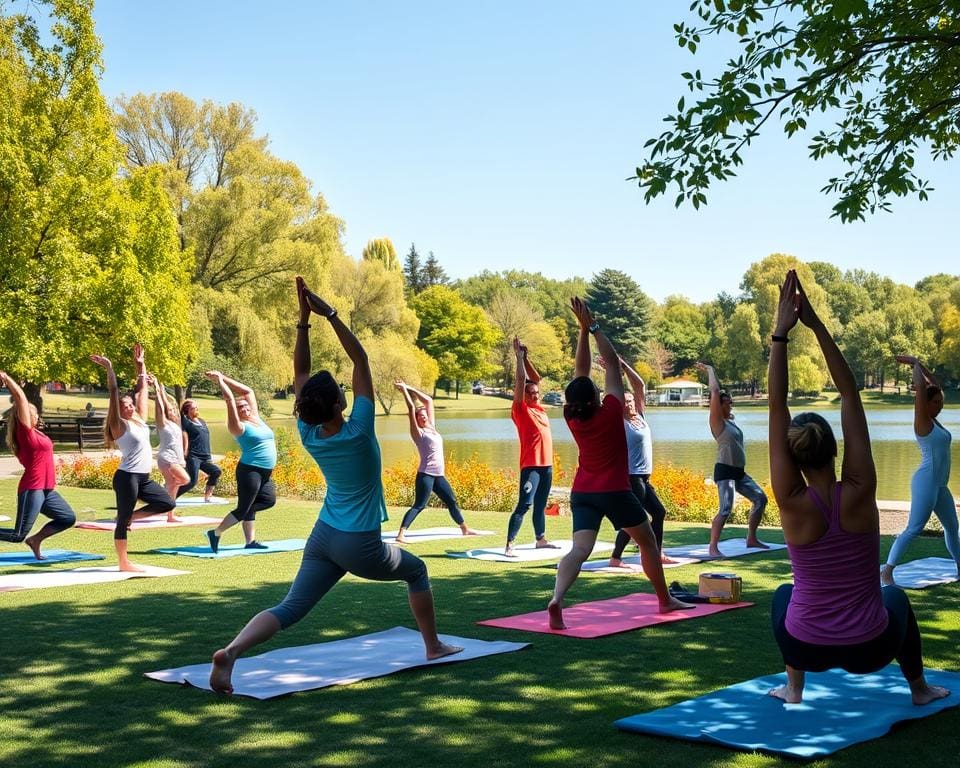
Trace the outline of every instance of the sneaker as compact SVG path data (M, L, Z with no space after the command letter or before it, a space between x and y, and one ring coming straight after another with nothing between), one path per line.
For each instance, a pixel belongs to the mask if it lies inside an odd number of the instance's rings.
M207 535L211 550L214 554L218 552L220 537L216 534L214 530L208 530Z
M264 550L269 548L267 545L255 540L246 544L244 548L247 549L253 549Z

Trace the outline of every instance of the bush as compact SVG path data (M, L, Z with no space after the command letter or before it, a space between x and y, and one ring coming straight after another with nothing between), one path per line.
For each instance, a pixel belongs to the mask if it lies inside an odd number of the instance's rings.
M680 467L669 464L658 464L651 478L652 483L668 514L668 520L684 522L710 522L717 513L719 504L716 486L711 483L707 483L702 475L685 467ZM746 524L751 503L738 495L729 521L736 524ZM768 503L764 517L765 522L776 521L778 517L778 509L769 485L764 485L764 490L768 497Z

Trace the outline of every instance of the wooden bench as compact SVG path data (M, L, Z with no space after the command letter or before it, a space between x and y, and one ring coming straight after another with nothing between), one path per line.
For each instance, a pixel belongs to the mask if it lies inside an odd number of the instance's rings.
M40 429L46 435L55 443L67 443L76 444L81 452L86 448L104 449L105 445L103 430L105 418L101 416L81 417L42 417ZM6 422L0 419L0 441L5 441L6 429Z

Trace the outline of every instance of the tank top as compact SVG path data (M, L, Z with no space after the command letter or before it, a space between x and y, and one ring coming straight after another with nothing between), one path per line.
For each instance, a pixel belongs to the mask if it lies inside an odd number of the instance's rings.
M951 433L934 419L932 431L925 436L915 435L921 452L921 461L917 472L929 473L933 480L932 484L938 487L947 485L950 477L951 465Z
M162 428L158 428L159 446L157 458L172 464L184 464L183 443L183 434L180 425L171 419L166 419Z
M428 427L420 430L418 438L414 441L419 451L420 461L418 472L437 477L443 476L445 472L445 467L443 449L443 439L439 432L435 429Z
M132 420L125 420L126 430L115 442L122 455L121 462L118 469L124 471L137 474L149 474L152 469L152 454L149 437L149 427L145 424Z
M745 467L746 459L745 455L743 433L732 419L725 419L722 432L715 437L718 448L717 463L740 468Z
M253 467L272 470L275 466L277 461L277 452L275 439L273 431L264 423L243 422L243 432L236 439L241 449L240 462Z
M644 417L639 414L632 420L624 419L628 451L628 472L632 475L650 475L653 471L653 456L652 437L650 428Z
M852 645L869 641L881 634L887 627L888 617L882 598L879 576L879 532L856 534L844 531L840 524L840 506L841 484L837 482L832 506L828 508L813 488L808 488L809 497L822 512L828 529L819 540L806 545L787 545L794 573L794 589L786 612L785 625L790 635L804 642L823 645Z

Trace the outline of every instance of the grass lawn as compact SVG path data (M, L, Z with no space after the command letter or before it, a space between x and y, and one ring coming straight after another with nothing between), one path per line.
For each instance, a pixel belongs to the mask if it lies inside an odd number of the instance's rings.
M711 617L591 641L474 626L475 620L544 608L552 587L555 571L538 563L511 565L446 558L444 552L465 547L460 539L416 545L431 571L441 632L480 638L530 641L528 650L260 702L147 681L146 671L205 661L256 612L282 599L299 564L300 552L211 561L146 554L153 547L204 543L202 527L132 532L129 543L136 561L191 571L187 576L0 594L0 636L6 667L0 678L0 765L165 768L311 766L632 766L764 766L785 763L777 758L618 732L611 727L614 719L667 705L782 668L768 624L772 589L790 575L785 551L724 563L744 578L745 596L757 606ZM413 624L402 584L367 582L348 576L301 622L259 650L308 644ZM831 766L940 765L960 748L960 711L955 709L896 729L891 735L845 751L821 764ZM956 585L910 593L924 636L928 665L956 669L960 606ZM306 537L316 516L315 504L283 500L257 522L259 539ZM644 577L588 575L575 584L568 603L651 590ZM51 546L102 553L114 564L111 533L71 530L50 541ZM108 516L112 492L61 488L82 519ZM704 542L707 534L701 525L668 525L667 543ZM496 513L469 513L472 526L503 531L507 516ZM14 512L15 480L0 481L0 514ZM911 550L910 556L943 555L943 540L923 538ZM548 536L569 539L570 518L548 518ZM668 571L668 576L694 586L702 565ZM449 525L446 514L427 509L417 525ZM500 544L501 534L467 540L471 546ZM204 512L218 515L229 508L218 506Z

